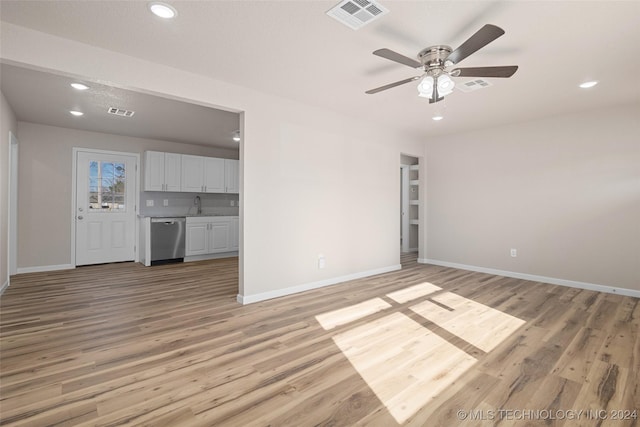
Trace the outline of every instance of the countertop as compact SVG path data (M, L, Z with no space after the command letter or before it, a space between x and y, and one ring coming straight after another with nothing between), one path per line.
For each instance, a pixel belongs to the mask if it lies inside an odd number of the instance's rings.
M238 215L233 215L213 213L205 213L201 214L139 214L138 217L143 218L180 218L185 217L183 218L192 217L232 217L230 218L238 217Z

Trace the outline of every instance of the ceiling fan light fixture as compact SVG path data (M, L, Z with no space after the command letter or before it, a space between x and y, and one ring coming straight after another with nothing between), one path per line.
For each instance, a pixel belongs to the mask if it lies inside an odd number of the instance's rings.
M444 96L450 94L453 90L455 86L455 83L448 75L444 74L440 76L439 75L437 84L438 88L438 92L440 96Z
M434 82L434 80L432 76L425 76L418 85L417 90L418 88L418 96L419 96L431 99L432 95L433 88Z
M171 19L177 16L177 10L172 6L165 3L159 2L154 2L149 4L149 8L151 12L155 15L164 19Z

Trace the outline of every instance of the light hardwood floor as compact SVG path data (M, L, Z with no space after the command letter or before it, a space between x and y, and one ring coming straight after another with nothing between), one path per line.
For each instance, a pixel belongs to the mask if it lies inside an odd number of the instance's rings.
M633 413L640 405L640 305L637 299L416 263L411 256L403 256L403 270L242 307L237 302L237 258L151 267L130 263L85 267L69 271L27 274L14 277L10 288L0 297L0 424L28 426L62 425L237 426L348 426L354 425L469 426L493 425L640 426Z

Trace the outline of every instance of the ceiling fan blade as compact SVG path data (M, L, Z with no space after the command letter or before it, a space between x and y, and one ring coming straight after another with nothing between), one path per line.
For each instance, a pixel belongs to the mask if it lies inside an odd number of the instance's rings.
M369 90L364 93L368 94L374 94L388 89L408 83L416 80L420 79L421 76L416 76L410 78L392 83L373 89Z
M379 49L373 52L373 54L381 57L401 64L406 65L412 68L422 68L422 64L415 60L388 49Z
M519 66L496 66L492 67L481 67L459 68L452 70L451 75L455 77L476 77L499 78L507 78L512 76L517 70Z
M488 24L484 26L468 39L448 56L447 60L449 60L456 64L493 41L504 34L504 30L494 25Z

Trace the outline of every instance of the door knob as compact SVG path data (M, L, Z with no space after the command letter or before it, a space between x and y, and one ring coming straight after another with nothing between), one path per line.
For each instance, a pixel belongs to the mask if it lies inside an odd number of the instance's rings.
M81 206L79 209L80 212L83 212L83 208Z
M81 215L77 217L78 220L82 220L83 218L83 216Z

